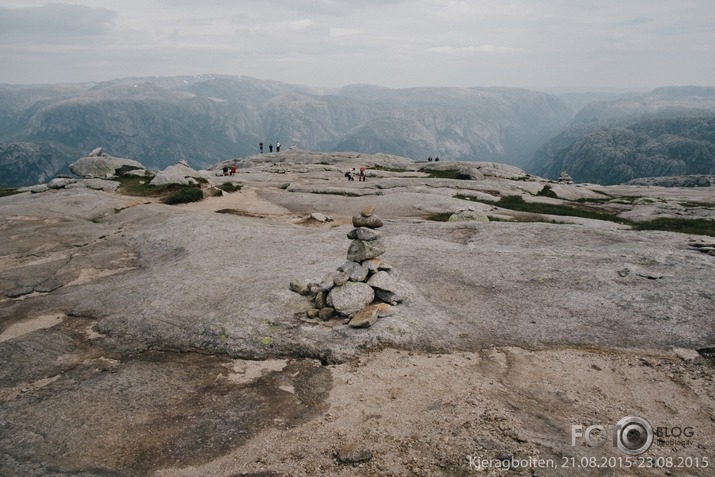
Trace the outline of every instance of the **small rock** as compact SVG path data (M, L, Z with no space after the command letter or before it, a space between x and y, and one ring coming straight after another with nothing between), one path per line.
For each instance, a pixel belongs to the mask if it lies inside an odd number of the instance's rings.
M335 286L341 286L346 284L350 279L350 274L344 271L337 273L334 277L334 282Z
M307 317L312 319L317 318L320 310L316 308L310 308L306 313Z
M630 269L626 268L624 268L618 271L619 276L624 277L628 276L630 273Z
M311 295L309 285L297 278L293 278L291 281L289 286L290 290L301 295L306 296Z
M321 291L315 295L314 302L316 308L321 309L319 308L324 308L327 304L327 299L328 291L323 290Z
M332 221L332 218L323 214L318 212L315 212L310 215L310 218L319 222L324 223Z
M369 205L371 206L367 206L361 210L360 214L364 217L371 217L373 214L375 207L376 206Z
M684 361L689 362L695 361L701 358L701 356L696 350L681 348L673 348L673 353L677 356Z
M318 316L321 320L326 321L333 317L335 314L335 310L331 307L324 307L319 310Z

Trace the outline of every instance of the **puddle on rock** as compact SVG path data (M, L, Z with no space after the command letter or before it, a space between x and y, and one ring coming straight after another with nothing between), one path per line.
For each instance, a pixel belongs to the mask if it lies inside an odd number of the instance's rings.
M53 314L43 315L21 321L11 325L0 334L0 342L16 338L37 330L42 329L50 328L62 322L66 317L66 315L62 313L55 313Z

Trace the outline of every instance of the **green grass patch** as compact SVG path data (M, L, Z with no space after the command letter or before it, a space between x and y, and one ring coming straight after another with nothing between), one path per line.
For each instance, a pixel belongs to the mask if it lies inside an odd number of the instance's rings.
M610 197L604 197L602 198L582 198L576 199L576 202L581 203L590 203L603 204L608 202L612 200L612 198Z
M391 168L379 165L375 165L370 167L370 169L389 172L403 173L408 172L412 172L405 169L403 169Z
M708 209L715 208L715 203L702 202L694 201L687 201L689 202L684 202L680 203L681 206L689 208L706 208Z
M545 184L541 190L535 195L540 196L541 196L553 198L558 199L558 195L554 192L549 184Z
M201 189L196 187L185 187L185 188L178 190L169 194L169 195L162 199L162 202L169 205L173 205L194 202L202 200L204 197L203 193Z
M549 215L578 217L592 219L609 221L626 224L631 223L628 220L619 218L616 214L594 210L590 208L557 204L533 203L524 201L523 196L508 196L500 198L498 201L485 201L469 196L458 194L455 198L494 205L506 209L529 213Z
M632 226L636 230L650 230L667 231L691 234L702 235L715 236L715 221L706 219L694 219L674 218L662 217L650 221L637 223Z
M16 194L20 193L19 189L13 188L0 188L0 197L10 196Z
M235 184L230 182L226 182L218 186L218 188L225 192L230 193L234 192L239 191L241 190L242 186L241 184Z
M451 212L448 212L444 213L435 213L430 215L425 219L432 221L443 222L447 222L451 216L452 214Z

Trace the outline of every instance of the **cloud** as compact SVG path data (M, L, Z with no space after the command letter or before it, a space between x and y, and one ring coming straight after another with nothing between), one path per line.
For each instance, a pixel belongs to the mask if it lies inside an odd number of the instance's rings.
M97 36L107 33L111 28L117 12L104 8L95 8L79 5L55 3L38 7L20 8L0 8L0 38L4 43L13 42L62 42Z
M509 53L521 53L526 51L525 49L499 46L495 46L490 44L482 44L484 45L456 47L448 46L434 47L426 49L427 52L445 54L477 54L484 53L488 54Z

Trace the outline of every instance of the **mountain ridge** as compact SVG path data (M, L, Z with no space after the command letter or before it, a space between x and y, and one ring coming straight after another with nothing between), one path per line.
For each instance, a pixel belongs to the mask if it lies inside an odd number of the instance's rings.
M67 153L62 167L36 159L36 175L24 176L0 157L0 174L5 184L27 185L66 170L65 166L99 146L118 155L135 158L149 167L162 168L181 159L202 167L232 157L239 157L257 152L259 141L268 145L277 142L317 151L346 150L354 148L367 153L383 152L419 159L432 155L447 159L523 163L537 146L558 131L575 112L566 102L548 94L513 88L413 88L401 90L361 85L347 86L339 90L296 85L241 76L203 75L151 78L125 78L106 82L66 85L0 87L0 142L7 144L36 144L54 145Z

